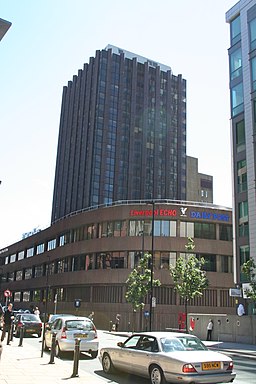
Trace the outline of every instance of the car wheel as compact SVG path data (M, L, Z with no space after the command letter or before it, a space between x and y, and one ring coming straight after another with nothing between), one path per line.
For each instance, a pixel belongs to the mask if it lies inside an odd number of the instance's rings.
M90 353L92 358L97 358L98 354L98 350L96 351L91 351L91 353Z
M114 368L110 357L108 353L104 353L103 357L102 362L103 371L108 374L108 373L112 373L114 370Z
M58 343L56 343L55 349L55 353L56 357L61 357L63 353L62 352L60 348Z
M158 366L156 365L152 365L154 366L150 367L150 380L151 384L166 384L166 380L163 373L162 369Z

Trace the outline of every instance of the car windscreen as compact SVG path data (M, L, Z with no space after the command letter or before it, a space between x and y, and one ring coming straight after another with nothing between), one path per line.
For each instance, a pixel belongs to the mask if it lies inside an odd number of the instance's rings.
M33 315L22 315L22 318L21 316L22 321L30 321L37 322L39 321L38 317L37 317Z
M70 331L73 330L78 330L76 329L88 331L93 330L93 324L91 321L87 320L66 320L65 324L66 330Z
M200 339L193 337L185 336L181 336L183 337L169 338L162 338L161 341L162 348L164 352L185 351L208 350L207 349L207 347L202 343Z

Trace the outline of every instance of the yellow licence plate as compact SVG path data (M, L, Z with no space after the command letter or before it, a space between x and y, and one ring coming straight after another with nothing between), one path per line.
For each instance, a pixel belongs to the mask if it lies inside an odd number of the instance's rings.
M77 338L87 338L87 334L77 333L79 334L75 334L74 337Z
M202 370L217 370L221 368L221 366L220 362L208 362L206 363L202 363Z

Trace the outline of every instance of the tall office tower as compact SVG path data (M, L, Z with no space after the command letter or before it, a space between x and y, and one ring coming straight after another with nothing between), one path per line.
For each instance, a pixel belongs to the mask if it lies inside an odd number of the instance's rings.
M4 36L7 32L9 28L10 28L12 24L9 22L5 20L0 18L0 42Z
M255 187L256 177L255 173L256 163L256 143L255 139L256 129L256 0L241 0L232 8L226 13L226 20L230 25L230 46L229 51L230 73L231 117L233 177L233 203L234 215L233 226L235 233L235 252L234 254L236 262L235 277L237 283L244 282L244 277L241 272L241 265L251 257L256 261L256 191Z
M111 203L122 200L161 199L177 199L184 200L186 196L186 82L181 75L173 76L171 68L114 46L108 45L105 50L97 51L95 57L91 57L88 64L64 87L60 123L52 213L52 223L71 213L88 207Z

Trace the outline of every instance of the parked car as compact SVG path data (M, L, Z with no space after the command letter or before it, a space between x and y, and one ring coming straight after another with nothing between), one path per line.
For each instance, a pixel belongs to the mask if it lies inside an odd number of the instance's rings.
M56 343L55 347L56 351L56 356L60 356L64 352L70 351L74 351L75 347L75 339L78 338L80 339L80 352L87 352L93 357L91 358L96 358L98 354L99 343L96 329L94 324L89 318L85 317L78 317L70 315L68 316L58 317L51 326L46 328L45 337L45 349L51 348L52 342L52 336L54 332L56 335Z
M62 317L69 317L73 315L67 314L51 314L50 313L49 318L46 324L46 327L52 327L53 324L57 318Z
M38 317L33 314L29 313L17 313L15 317L13 322L14 324L14 334L16 337L20 337L21 328L24 327L24 336L28 334L37 334L39 338L40 336L41 338L42 330L42 323L38 318Z
M144 333L135 333L124 342L119 342L116 347L101 348L99 358L105 373L113 372L116 369L143 377L150 378L151 384L162 384L167 382L176 383L188 383L192 384L201 383L209 384L233 382L237 374L233 370L233 362L231 358L221 353L209 350L196 336L183 333L161 332L154 332Z

